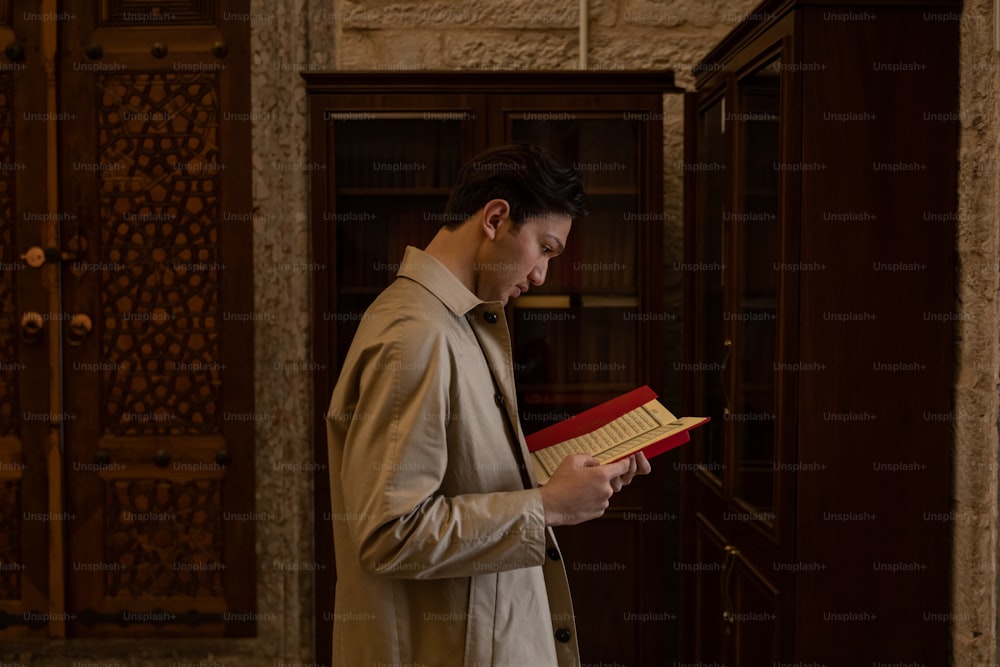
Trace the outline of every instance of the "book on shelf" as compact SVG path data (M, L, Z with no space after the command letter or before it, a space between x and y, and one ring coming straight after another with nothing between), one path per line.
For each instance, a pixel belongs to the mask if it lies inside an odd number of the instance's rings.
M657 395L647 386L643 386L527 436L526 440L536 477L541 484L546 483L560 463L568 456L575 454L589 454L601 464L610 463L642 451L648 459L684 444L690 440L689 431L709 421L709 417L676 417L656 399Z

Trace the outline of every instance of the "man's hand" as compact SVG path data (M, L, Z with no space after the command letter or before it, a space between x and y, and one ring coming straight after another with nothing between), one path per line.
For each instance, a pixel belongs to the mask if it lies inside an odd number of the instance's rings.
M610 497L632 481L636 474L649 474L651 467L642 452L619 461L601 466L592 456L581 454L570 456L562 461L549 480L541 489L546 525L550 526L578 524L601 516L608 507Z

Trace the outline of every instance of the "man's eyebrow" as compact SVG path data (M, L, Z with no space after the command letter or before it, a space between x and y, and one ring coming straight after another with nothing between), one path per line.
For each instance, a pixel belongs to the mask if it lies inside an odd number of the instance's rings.
M561 254L565 248L563 243L558 237L551 233L545 233L544 236L553 241L556 248L556 253Z

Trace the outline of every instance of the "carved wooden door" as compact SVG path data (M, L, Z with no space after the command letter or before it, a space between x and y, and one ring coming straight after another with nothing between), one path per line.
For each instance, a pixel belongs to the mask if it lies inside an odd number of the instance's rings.
M255 634L254 484L252 263L249 174L249 100L249 24L223 17L247 14L246 0L178 0L160 3L125 0L76 0L59 4L57 16L37 19L46 31L58 24L58 55L51 80L58 91L58 110L41 125L58 127L46 184L50 199L35 204L48 217L48 237L36 239L48 252L44 266L19 271L18 280L48 294L48 323L39 346L53 372L32 382L49 385L48 412L58 403L57 417L35 439L55 441L38 465L44 471L50 532L23 543L21 558L44 558L36 545L49 536L48 599L43 609L59 621L39 630L53 636L242 636ZM24 480L21 503L38 502ZM16 360L22 352L8 346L3 352ZM29 47L23 60L29 64L36 53ZM58 200L51 199L52 183L58 183ZM34 167L34 154L21 159Z

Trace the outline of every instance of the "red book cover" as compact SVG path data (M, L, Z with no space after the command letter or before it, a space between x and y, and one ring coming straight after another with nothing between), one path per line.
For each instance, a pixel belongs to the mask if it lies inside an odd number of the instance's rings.
M600 429L630 412L656 399L657 395L649 386L643 386L578 414L566 420L549 426L525 437L528 450L533 453L546 448L587 434ZM690 440L689 430L709 421L708 417L703 418L686 418L674 421L665 426L674 426L664 437L655 440L641 449L647 458L651 458L684 444ZM605 463L624 458L628 453L601 461Z

